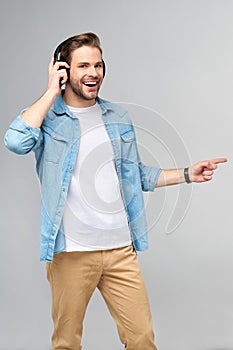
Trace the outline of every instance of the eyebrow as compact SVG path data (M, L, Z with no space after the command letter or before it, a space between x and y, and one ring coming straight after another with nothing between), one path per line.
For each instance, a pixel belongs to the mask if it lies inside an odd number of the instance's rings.
M79 62L76 64L81 65L79 64L83 65L82 64L88 65L91 63L89 62ZM102 64L103 63L102 60L97 62L96 61L95 65L98 64Z

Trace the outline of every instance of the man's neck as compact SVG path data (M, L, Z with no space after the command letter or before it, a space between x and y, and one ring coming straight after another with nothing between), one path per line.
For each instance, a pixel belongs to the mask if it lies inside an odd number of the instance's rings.
M76 95L74 97L72 94L72 96L65 91L63 95L63 98L66 104L73 107L80 108L85 108L90 107L96 104L96 99L87 100L83 99Z

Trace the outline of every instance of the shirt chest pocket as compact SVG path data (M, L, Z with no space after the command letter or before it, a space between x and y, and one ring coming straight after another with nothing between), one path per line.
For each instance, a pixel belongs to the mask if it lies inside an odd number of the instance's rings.
M129 130L120 135L121 141L121 157L123 162L137 162L137 150L135 136L134 132L131 130Z
M46 126L43 126L44 138L44 157L45 161L57 164L61 162L61 161L64 157L64 153L66 149L66 141L64 137Z

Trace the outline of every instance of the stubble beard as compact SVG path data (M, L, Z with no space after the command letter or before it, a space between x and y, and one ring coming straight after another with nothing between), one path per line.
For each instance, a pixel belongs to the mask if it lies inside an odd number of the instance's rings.
M70 80L70 82L69 80L70 86L75 95L76 95L80 98L86 101L89 101L94 99L97 98L99 92L100 86L99 84L97 91L91 92L93 93L86 94L82 92L82 88L76 83L75 83ZM79 84L82 85L82 84L83 83Z

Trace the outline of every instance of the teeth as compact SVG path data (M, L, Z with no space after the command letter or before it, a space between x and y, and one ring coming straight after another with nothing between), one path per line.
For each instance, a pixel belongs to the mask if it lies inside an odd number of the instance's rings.
M87 86L94 86L98 83L94 82L85 82L84 84Z

